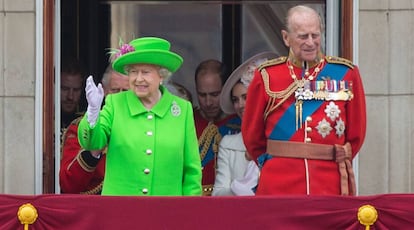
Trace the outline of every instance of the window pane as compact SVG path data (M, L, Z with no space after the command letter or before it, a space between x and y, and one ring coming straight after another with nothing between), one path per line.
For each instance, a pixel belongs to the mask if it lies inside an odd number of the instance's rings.
M260 4L244 4L242 10L242 59L244 60L260 52L267 51L273 51L282 56L286 56L288 54L288 50L284 45L280 30L283 28L286 15L289 8L299 3L295 2L293 3L282 3ZM315 3L313 4L306 4L318 11L322 17L322 20L325 21L325 3ZM325 33L323 33L322 40L322 48L324 51L325 43Z
M171 42L171 49L179 54L183 57L184 61L182 68L173 75L172 79L177 82L182 84L190 90L195 98L194 85L194 71L200 61L211 58L221 60L222 45L221 36L221 4L201 4L195 3L179 4L175 3L169 4L144 4L134 3L132 4L111 4L111 47L118 47L119 39L122 38L125 42L129 42L132 38L147 36L155 36L167 39Z

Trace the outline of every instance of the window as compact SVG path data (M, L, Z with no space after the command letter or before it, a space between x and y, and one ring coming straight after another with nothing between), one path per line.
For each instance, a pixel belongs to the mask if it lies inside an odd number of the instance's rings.
M61 29L61 50L57 51L57 55L62 55L66 52L71 52L79 58L83 65L87 67L86 71L99 79L103 72L108 62L107 48L117 47L121 37L127 43L134 37L151 36L157 36L165 38L172 43L172 49L184 57L183 67L173 76L173 80L184 85L195 95L194 82L194 70L199 62L208 58L215 58L220 59L232 70L249 57L259 52L271 50L283 55L287 55L287 50L282 41L280 33L287 9L293 5L300 4L310 5L320 12L324 21L330 14L339 15L340 7L327 7L328 2L323 0L307 1L256 1L240 1L236 4L232 1L118 1L90 0L86 1L60 0L62 9L70 9L70 14L62 14ZM49 162L44 169L44 178L54 177L53 162ZM51 161L55 160L55 164L59 164L59 153L45 153L44 159ZM43 193L54 192L53 184L45 184ZM339 33L338 29L334 33L335 38L325 40L334 43L339 43ZM332 51L330 44L323 44L334 53L338 53L337 49ZM339 23L327 29L327 37L332 27L338 28ZM49 129L53 130L53 126L46 126L46 134ZM352 11L348 11L346 16L352 17ZM44 179L45 183L50 183L51 180ZM56 105L55 109L59 109L60 105Z

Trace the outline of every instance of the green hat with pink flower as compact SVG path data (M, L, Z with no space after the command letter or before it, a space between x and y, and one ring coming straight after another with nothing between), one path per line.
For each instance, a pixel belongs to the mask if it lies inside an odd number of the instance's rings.
M171 51L170 50L170 42L164 39L156 37L144 37L133 40L127 44L123 44L119 49L112 49L111 54L114 55L114 60L112 65L114 70L118 72L123 74L127 74L125 71L125 66L133 64L150 64L157 65L163 67L167 69L173 73L179 69L183 62L183 58L179 55Z

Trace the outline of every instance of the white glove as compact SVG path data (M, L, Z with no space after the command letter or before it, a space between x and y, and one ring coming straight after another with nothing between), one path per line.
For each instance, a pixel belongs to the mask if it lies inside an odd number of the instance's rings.
M88 103L87 112L87 119L90 126L93 127L95 124L97 120L102 103L104 95L104 91L102 87L101 83L100 83L96 86L92 76L90 76L87 78L85 90L86 94L86 98Z

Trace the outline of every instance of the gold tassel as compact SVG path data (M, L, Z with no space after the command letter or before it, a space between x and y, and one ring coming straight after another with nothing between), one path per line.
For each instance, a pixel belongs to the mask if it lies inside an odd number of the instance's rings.
M302 128L302 121L303 121L302 117L303 113L303 109L302 107L303 101L301 100L296 100L295 106L296 118L296 130L299 130L297 129Z

